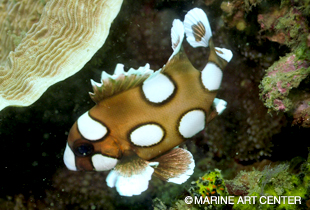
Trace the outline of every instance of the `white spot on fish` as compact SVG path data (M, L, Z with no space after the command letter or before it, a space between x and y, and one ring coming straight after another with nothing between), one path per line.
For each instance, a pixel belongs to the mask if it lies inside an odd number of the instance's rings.
M92 156L92 162L94 167L96 171L104 171L109 170L113 168L114 168L118 161L116 158L115 158L104 156L100 154L96 154Z
M179 131L181 135L185 138L190 138L197 134L199 132L204 129L205 125L205 113L201 110L194 110L187 112L181 119L179 125Z
M73 152L69 146L67 142L67 144L65 150L63 159L66 166L69 170L77 171L75 170L77 170L75 162L75 156Z
M223 74L221 70L218 66L211 62L209 62L203 70L201 74L201 77L203 85L210 91L214 90L218 90L221 84Z
M170 80L168 77L161 73L158 73L158 74L150 79L146 80L143 84L142 89L145 96L150 102L156 103L160 103L169 98L173 93L175 89L174 85Z
M140 146L151 146L158 143L162 140L164 136L164 132L160 126L155 124L146 124L137 128L131 132L130 137L131 142L135 145Z
M102 138L107 134L107 130L108 131L106 127L100 123L96 121L90 117L88 112L85 112L77 121L77 123L78 129L83 137L89 140L93 140L92 141L101 139Z

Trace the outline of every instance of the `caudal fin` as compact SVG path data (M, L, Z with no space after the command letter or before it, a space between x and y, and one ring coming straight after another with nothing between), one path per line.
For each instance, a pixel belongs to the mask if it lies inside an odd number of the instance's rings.
M210 25L207 17L203 10L198 8L195 8L191 10L185 15L184 24L185 31L187 38L188 43L193 47L208 47L209 45L209 41L212 36L212 33Z
M206 47L210 46L210 50L209 61L205 68L202 72L203 76L203 81L206 86L207 90L216 90L219 88L222 78L222 71L230 60L231 60L233 55L231 51L227 49L215 47L213 42L211 38L212 37L212 33L209 22L207 16L202 9L194 8L185 15L184 24L185 31L187 38L188 43L193 47Z

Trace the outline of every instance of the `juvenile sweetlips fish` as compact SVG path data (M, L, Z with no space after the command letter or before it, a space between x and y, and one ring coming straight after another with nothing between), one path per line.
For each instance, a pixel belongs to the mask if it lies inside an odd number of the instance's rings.
M108 187L115 187L119 194L125 196L137 195L146 190L152 174L166 181L180 184L186 181L193 173L195 165L192 154L188 151L177 146L189 139L204 129L207 123L217 115L222 113L226 107L226 102L215 97L221 83L224 68L232 57L232 52L226 49L214 47L210 25L206 15L201 9L195 8L188 12L183 23L177 19L173 21L171 36L173 53L162 69L154 72L148 64L136 70L132 69L125 73L123 64L118 64L113 75L102 72L102 83L92 82L94 93L90 93L92 100L96 103L94 107L79 117L70 131L64 155L64 162L68 169L73 170L100 171L111 170L106 179ZM193 67L182 48L182 43L185 30L187 40L192 47L210 47L209 61L203 70L199 71Z

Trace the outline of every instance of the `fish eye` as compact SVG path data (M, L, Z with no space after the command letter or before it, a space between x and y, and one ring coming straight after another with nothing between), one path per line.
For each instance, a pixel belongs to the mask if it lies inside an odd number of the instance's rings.
M73 150L76 156L83 157L85 157L91 155L93 153L94 149L93 145L87 142L76 142L73 147Z

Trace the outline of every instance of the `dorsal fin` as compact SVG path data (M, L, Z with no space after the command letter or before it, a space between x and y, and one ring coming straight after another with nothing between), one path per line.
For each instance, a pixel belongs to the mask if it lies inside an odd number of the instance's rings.
M173 52L171 56L170 57L168 62L180 51L182 47L182 43L184 38L184 28L183 24L179 19L175 19L172 24L171 33L171 40Z
M183 49L182 44L184 37L184 26L182 21L178 19L175 19L172 24L171 33L171 41L173 52L172 54L165 65L163 67L161 72L164 73L170 70L172 70L168 67L174 64L173 63L183 59L184 60L188 60L186 54L185 54Z
M127 72L124 72L124 64L117 64L114 74L112 76L104 71L102 72L101 81L103 83L97 83L92 80L91 81L93 88L94 93L89 93L92 100L96 103L98 103L103 100L107 98L140 85L155 72L150 69L150 65L146 64L144 67L140 67L136 70L132 68Z

